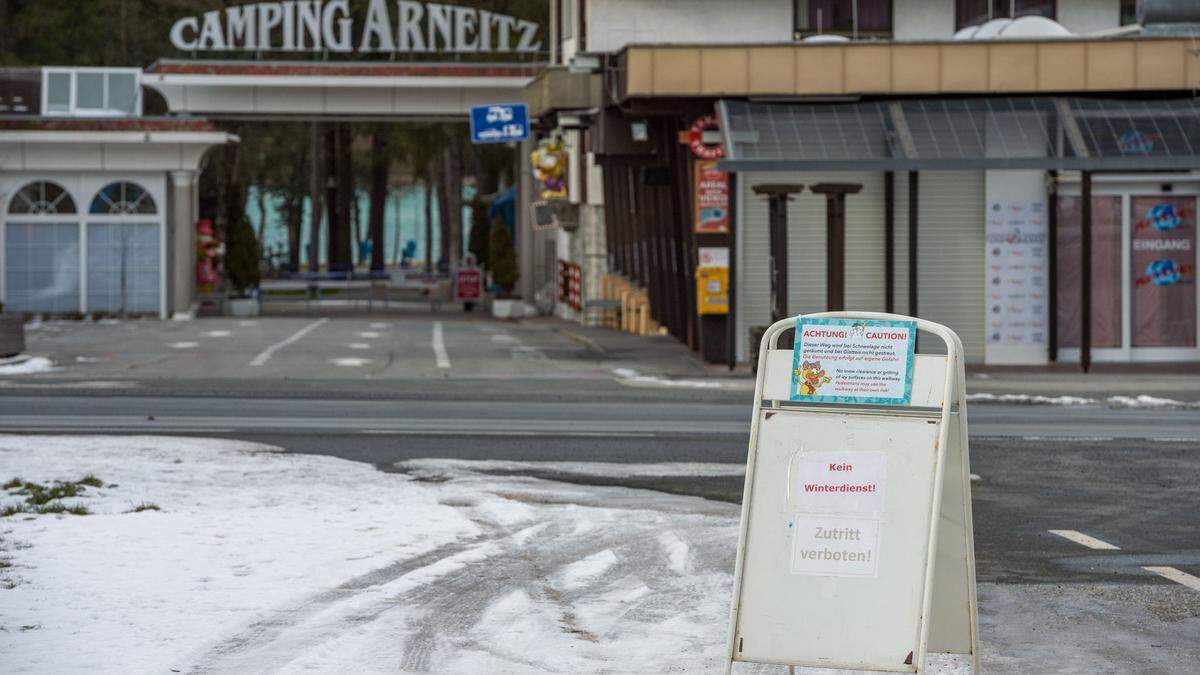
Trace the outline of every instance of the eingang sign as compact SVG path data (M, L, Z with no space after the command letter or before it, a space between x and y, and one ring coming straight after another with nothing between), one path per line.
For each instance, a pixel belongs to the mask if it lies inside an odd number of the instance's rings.
M506 52L532 53L540 49L537 23L472 7L405 0L397 0L392 6L385 0L370 0L361 26L357 26L348 0L285 0L230 7L180 19L172 27L170 37L172 44L181 51L256 51L361 53L396 52L426 53L431 52L475 53Z

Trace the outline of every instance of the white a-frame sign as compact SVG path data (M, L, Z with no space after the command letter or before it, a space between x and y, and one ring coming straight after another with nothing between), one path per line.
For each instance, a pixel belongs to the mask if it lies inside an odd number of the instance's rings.
M761 343L736 565L725 673L738 661L855 670L925 673L927 654L960 654L978 674L978 637L962 341L946 326L892 314L837 312L801 316L777 322L768 329ZM917 332L944 342L944 354L915 354ZM795 327L794 349L776 349L781 333Z

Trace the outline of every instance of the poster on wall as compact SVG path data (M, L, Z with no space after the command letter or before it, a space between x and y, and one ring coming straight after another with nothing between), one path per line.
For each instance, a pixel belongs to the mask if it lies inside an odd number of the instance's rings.
M695 233L729 233L729 187L728 174L717 169L717 162L713 160L695 160L694 195Z
M1047 343L1047 312L1048 302L1047 214L1045 199L1013 198L1017 190L993 190L990 182L986 216L986 341L989 348L1016 348L1022 351L1028 350L1029 357L1042 354Z
M1196 347L1196 238L1196 197L1138 196L1131 199L1130 273L1131 279L1131 341L1133 347Z

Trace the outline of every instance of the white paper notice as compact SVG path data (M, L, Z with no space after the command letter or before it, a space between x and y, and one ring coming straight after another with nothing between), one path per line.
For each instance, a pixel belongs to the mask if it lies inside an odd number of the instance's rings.
M883 321L801 317L797 320L790 399L819 402L905 405L909 403L916 327L913 321Z
M795 511L807 513L823 513L845 515L862 515L879 514L884 511L884 488L886 465L886 454L880 451L828 452L800 453L793 467L791 491Z
M872 577L877 576L879 553L879 518L885 510L884 489L886 474L886 454L881 451L831 451L798 454L792 465L790 489L794 516L790 522L794 530L791 569L792 574L833 576Z
M876 577L878 573L879 547L879 521L875 519L840 518L828 516L798 516L793 520L794 533L791 567L791 574L848 577Z

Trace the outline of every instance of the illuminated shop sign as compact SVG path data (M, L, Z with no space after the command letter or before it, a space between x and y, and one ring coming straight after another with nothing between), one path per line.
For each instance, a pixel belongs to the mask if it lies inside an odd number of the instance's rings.
M170 37L172 44L181 51L256 51L362 53L385 52L451 52L456 53L537 52L542 44L537 38L539 27L535 22L472 7L401 0L391 3L386 0L371 0L362 19L351 14L349 0L284 0L230 7L180 19L172 27Z

